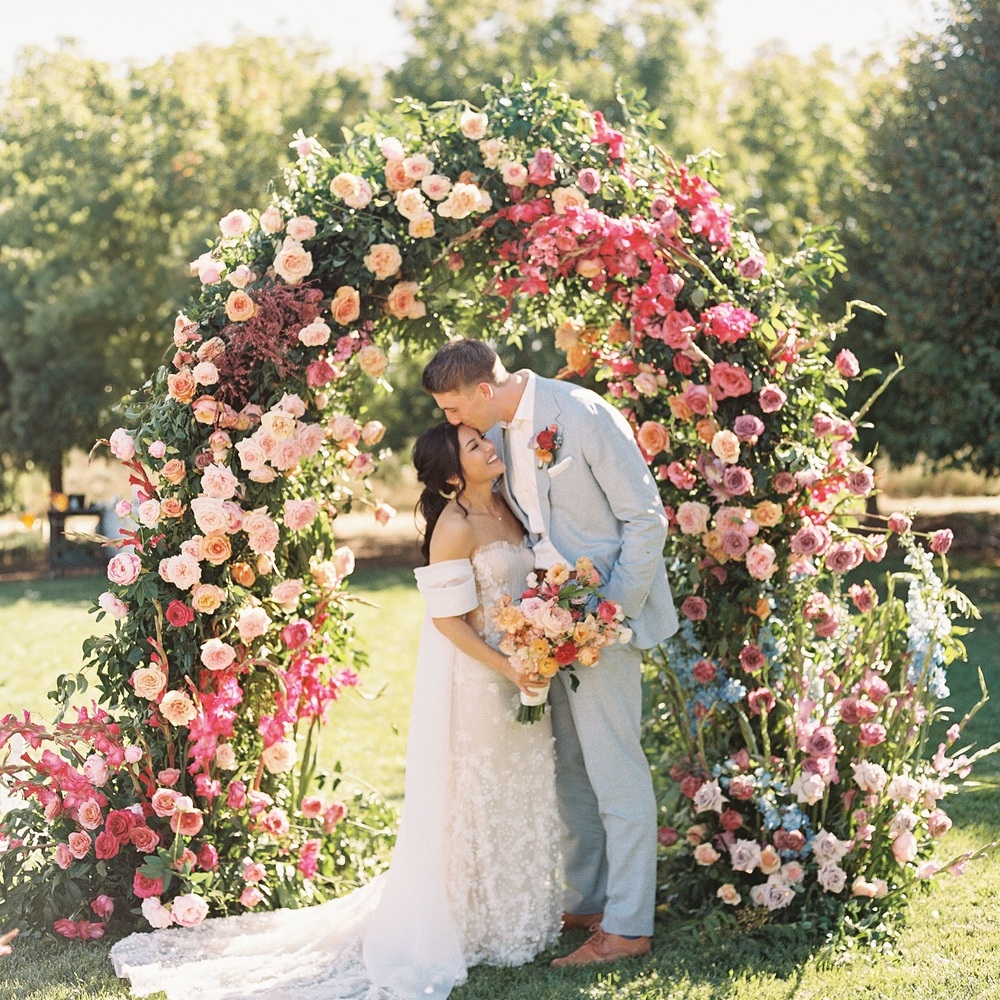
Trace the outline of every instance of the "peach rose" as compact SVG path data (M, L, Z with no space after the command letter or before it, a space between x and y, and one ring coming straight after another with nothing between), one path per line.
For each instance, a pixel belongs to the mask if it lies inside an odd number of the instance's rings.
M424 154L418 153L403 159L402 164L407 176L415 181L419 181L428 176L433 172L434 166L433 162Z
M228 467L220 463L212 463L204 469L201 481L201 487L204 494L211 498L226 500L230 499L235 495L239 482Z
M229 516L225 508L223 499L205 496L200 496L192 500L190 505L197 527L205 534L216 531L225 531L229 524Z
M184 504L177 498L171 497L164 499L160 504L160 513L163 518L176 518L181 516L186 509Z
M372 245L363 260L365 267L374 274L375 278L381 280L395 275L399 270L402 264L402 260L400 252L396 245L391 243L378 243Z
M197 383L191 371L186 368L182 368L177 372L167 376L168 388L168 395L179 403L190 403L194 398L197 388Z
M727 905L738 905L741 901L741 896L734 886L730 883L726 883L718 888L715 895Z
M376 419L365 423L361 430L361 440L368 446L373 446L379 443L383 437L386 429L385 425Z
M274 269L279 276L289 284L297 284L312 272L313 263L311 254L304 250L301 243L287 236L274 260Z
M330 311L334 321L340 325L345 326L350 324L357 320L360 314L360 296L358 290L350 286L341 286L337 289L330 306Z
M189 696L181 691L174 690L166 693L161 700L159 707L160 714L174 727L188 725L197 715L197 709Z
M214 757L215 761L219 768L229 771L237 769L237 761L235 751L231 744L225 743L217 746Z
M274 586L270 595L273 600L281 606L284 611L289 612L294 611L297 606L299 598L303 592L304 588L302 581L298 579L283 580Z
M203 395L194 400L191 404L192 409L192 413L196 422L207 425L211 425L215 423L221 409L221 405L215 398L210 395Z
M712 864L719 860L720 856L719 852L709 843L700 843L694 850L693 855L696 863L703 866L707 866Z
M301 530L310 525L315 519L319 511L319 506L316 500L311 499L299 500L289 499L284 501L283 509L285 526L291 530Z
M382 378L386 370L388 362L385 354L377 346L370 344L362 348L357 354L358 365L365 374L374 379Z
M661 423L654 421L645 421L640 426L636 435L637 442L642 450L651 457L670 448L670 438L666 427Z
M396 284L390 292L386 304L386 309L389 314L398 319L415 319L420 318L426 314L426 306L416 298L419 286L416 282L404 281Z
M296 423L293 415L281 409L275 408L262 415L260 434L270 434L279 442L292 439L295 433Z
M222 588L212 584L198 584L191 590L191 605L195 611L204 614L212 614L220 607L227 594Z
M362 178L354 174L343 172L334 177L330 185L330 190L334 197L344 200L353 197L357 197L361 189Z
M157 698L166 685L166 675L160 667L142 667L133 671L130 678L133 688L137 696L151 701Z
M257 275L245 264L240 264L231 272L227 275L227 279L235 288L242 289L257 279ZM220 338L213 338L214 341ZM201 356L199 349L199 357Z
M433 214L428 211L420 214L410 220L408 228L408 235L414 238L422 239L431 237L435 235L435 220Z
M288 237L300 243L315 236L317 231L317 222L308 216L298 216L291 219L287 222L285 227Z
M257 311L256 302L244 291L237 289L230 293L225 304L226 315L232 322L243 322L253 317Z
M281 231L284 226L284 222L280 212L274 205L270 206L261 214L259 222L261 230L268 235L273 235Z
M714 454L724 462L732 464L739 460L740 450L740 443L738 438L731 430L722 430L715 433L711 440L711 448Z
M446 199L437 206L437 214L444 218L463 219L475 212L479 212L484 210L483 192L474 184L462 183L456 183Z
M471 109L467 109L460 117L459 124L460 131L468 139L476 141L481 139L485 136L488 125L488 118L486 114L473 112Z
M448 177L438 174L432 174L422 179L420 187L422 192L429 198L434 201L440 201L446 197L450 191L452 186L452 182Z
M753 546L746 554L745 561L748 571L752 577L761 580L768 580L777 569L776 560L776 553L773 547L765 543L760 543Z
M783 517L783 510L779 505L771 501L764 500L757 504L752 510L751 515L755 523L763 527L772 527L780 523Z
M213 637L202 644L200 658L201 662L207 669L215 671L223 670L230 666L236 658L236 652L234 648L217 637Z
M384 169L384 174L387 190L394 192L399 192L412 188L416 183L415 179L409 176L401 159L388 161Z
M167 461L158 475L172 485L176 485L183 481L186 476L186 468L185 464L182 460L174 458Z
M250 565L245 562L238 562L230 565L230 574L234 582L243 587L251 587L256 580L256 575Z
M513 161L505 161L500 164L501 176L505 184L510 187L521 188L525 187L528 182L528 170L523 164Z
M576 187L571 185L566 187L561 187L554 190L552 194L553 207L556 214L565 214L568 208L575 208L584 209L588 207L587 197Z
M216 365L210 361L201 361L196 365L192 371L192 376L199 385L207 386L215 384L219 381L219 374Z
M315 347L323 345L329 341L331 332L330 327L323 321L317 318L307 326L299 330L298 337L299 341L304 345L310 347Z
M139 523L147 527L155 526L159 521L161 514L161 507L159 501L154 499L150 499L139 504L137 512L137 519Z
M414 188L401 190L396 194L395 206L400 215L407 219L411 220L428 211L428 204L421 191Z
M705 533L711 512L708 506L700 502L684 501L677 509L676 514L677 522L683 534L700 535Z
M249 215L243 210L233 210L227 215L219 220L219 226L224 238L230 239L238 237L248 231L252 225L252 221Z
M371 201L373 196L373 192L371 187L367 180L361 178L356 191L344 199L346 205L351 208L357 210L364 209Z
M283 739L276 742L263 751L262 758L265 767L271 773L286 773L294 767L297 757L297 751L295 741L288 739Z

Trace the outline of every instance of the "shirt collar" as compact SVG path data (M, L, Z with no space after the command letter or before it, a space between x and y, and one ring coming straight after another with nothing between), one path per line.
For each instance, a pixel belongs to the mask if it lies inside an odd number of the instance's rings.
M510 421L500 421L500 426L506 429L522 423L529 423L533 420L536 377L534 372L529 371L525 372L525 386L514 414Z

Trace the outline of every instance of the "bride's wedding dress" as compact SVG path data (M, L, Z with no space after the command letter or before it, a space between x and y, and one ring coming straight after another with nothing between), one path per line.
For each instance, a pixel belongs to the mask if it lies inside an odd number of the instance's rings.
M528 726L515 721L517 691L505 678L458 650L436 630L430 618L473 613L470 621L491 645L498 638L482 611L505 593L519 594L534 563L529 548L500 541L477 549L471 560L451 560L415 570L427 606L419 650L408 751L402 824L389 871L345 897L313 907L211 919L194 928L177 928L130 935L111 948L116 974L130 979L133 995L144 996L162 990L170 1000L401 1000L446 997L453 986L465 981L467 968L478 964L517 965L530 961L558 938L563 899L559 870L560 827L555 796L554 753L549 717Z

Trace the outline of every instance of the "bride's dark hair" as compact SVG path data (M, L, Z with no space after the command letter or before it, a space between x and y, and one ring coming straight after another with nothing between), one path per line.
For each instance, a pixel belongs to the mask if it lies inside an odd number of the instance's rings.
M429 561L430 541L439 516L450 501L461 495L466 485L460 464L460 450L457 426L444 422L429 428L418 437L413 447L413 460L418 480L424 487L416 506L425 523L421 551L426 563Z

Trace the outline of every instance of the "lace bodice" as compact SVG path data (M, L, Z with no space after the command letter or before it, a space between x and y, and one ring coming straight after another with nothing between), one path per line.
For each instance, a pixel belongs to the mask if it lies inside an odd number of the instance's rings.
M499 633L490 623L488 611L506 594L517 600L526 585L526 578L534 567L532 552L525 544L516 545L506 541L498 541L481 547L474 552L471 559L480 606L468 615L468 621L490 645L496 648L499 642Z

